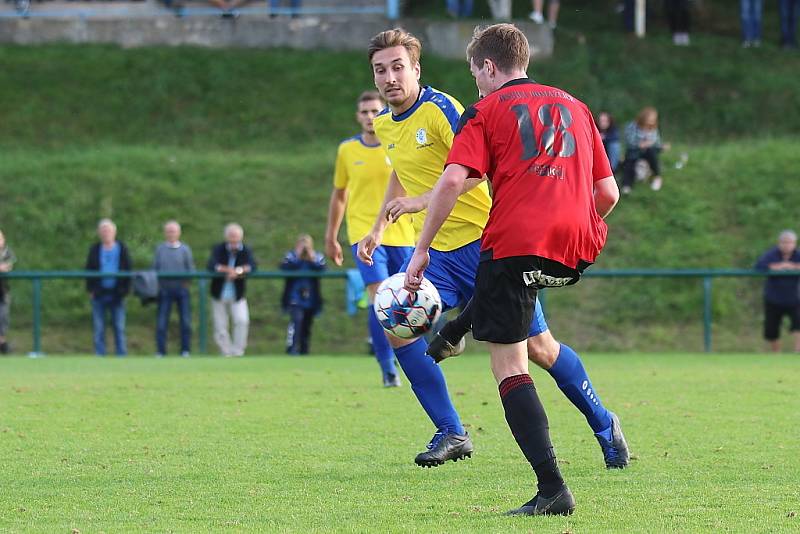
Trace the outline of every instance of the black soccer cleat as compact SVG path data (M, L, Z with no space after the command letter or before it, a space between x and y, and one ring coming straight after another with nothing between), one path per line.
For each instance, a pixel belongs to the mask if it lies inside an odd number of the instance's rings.
M421 467L436 467L443 464L449 460L456 461L460 459L462 460L472 456L473 446L468 433L461 435L451 433L446 435L438 431L427 446L427 450L417 455L414 462Z
M549 498L544 497L539 493L521 507L509 511L504 515L513 516L517 516L562 515L567 516L573 513L576 507L576 503L574 497L568 487L565 484L556 494Z
M630 458L628 446L624 436L622 432L620 423L618 418L613 412L609 412L612 421L610 430L611 438L610 442L602 433L596 433L595 436L599 443L603 452L605 462L607 469L621 469L626 467L629 463Z
M464 352L466 344L465 338L462 337L454 344L443 337L440 332L434 336L425 352L434 359L437 364L443 360L452 357L457 356Z

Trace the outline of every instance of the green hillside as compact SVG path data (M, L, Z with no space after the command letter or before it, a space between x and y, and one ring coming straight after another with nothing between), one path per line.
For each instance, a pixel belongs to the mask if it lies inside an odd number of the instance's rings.
M173 216L184 224L184 236L202 265L226 221L240 221L264 269L272 269L300 231L322 238L334 154L338 141L354 133L352 101L372 80L363 54L274 50L210 50L186 47L123 50L111 46L64 46L0 47L0 225L20 258L19 269L80 269L98 217L111 216L119 223L120 237L131 245L136 267L146 267L160 236L160 223ZM658 26L646 41L633 40L585 16L587 31L559 30L555 57L532 66L530 74L541 82L564 87L596 109L607 109L625 122L643 105L653 104L662 111L662 134L674 147L664 157L665 188L658 194L639 186L610 219L610 241L597 267L748 267L782 227L793 227L800 192L789 185L800 162L797 134L800 130L800 93L795 89L800 56L784 53L768 42L759 50L740 50L735 34L720 21L714 33L694 35L692 48L674 48ZM676 350L700 348L701 287L696 281L587 281L576 288L550 293L547 311L555 333L584 349ZM715 284L716 348L741 350L759 348L760 281L722 281ZM50 353L85 351L90 348L89 309L81 286L71 282L45 284L45 350ZM319 351L359 351L365 337L363 317L351 321L342 313L343 283L331 280L325 284L328 306L315 330ZM285 319L278 314L279 283L264 281L251 284L254 351L280 351ZM476 93L464 62L424 57L422 79L469 103ZM154 310L129 304L130 344L134 351L151 353ZM14 283L13 338L19 350L28 350L30 322L28 283ZM673 168L681 153L688 154L688 164L680 170ZM565 11L567 23L578 16Z

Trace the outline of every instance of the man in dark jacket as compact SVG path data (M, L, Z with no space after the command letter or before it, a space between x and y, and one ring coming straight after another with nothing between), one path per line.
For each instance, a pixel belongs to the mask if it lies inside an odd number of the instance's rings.
M127 355L125 331L126 316L124 302L130 286L130 278L107 277L103 278L87 278L86 286L91 298L93 319L94 345L95 355L106 356L105 334L106 314L110 314L115 340L116 356L123 356ZM121 242L116 240L117 227L110 219L102 219L99 223L97 229L99 241L90 247L85 266L86 271L97 271L105 273L117 273L131 270L131 260L126 246Z
M318 277L287 277L282 299L282 309L290 314L291 319L287 331L286 353L293 355L308 354L313 318L322 310L322 300L319 281ZM325 256L314 250L311 236L304 234L299 237L294 250L287 252L280 266L281 270L306 272L326 270Z
M243 229L239 224L231 223L226 226L224 231L225 241L214 246L207 264L207 270L225 274L213 279L210 287L214 326L214 339L225 357L236 357L243 356L247 345L249 322L249 310L245 295L247 274L256 269L256 263L250 248L243 244ZM233 323L233 336L229 330L229 322Z
M788 316L791 321L791 330L794 336L794 352L800 352L800 297L798 293L800 277L794 276L771 276L766 279L764 290L765 312L764 336L773 352L780 352L781 348L780 339L780 327L784 316ZM792 230L784 230L779 237L777 246L772 248L762 255L756 264L756 269L770 272L791 271L800 270L800 253L797 249L797 236Z
M6 336L9 325L9 307L10 299L8 287L5 279L0 278L0 354L4 355L10 353L10 346L6 339ZM16 258L11 248L7 246L4 234L0 230L0 273L9 273L13 268Z

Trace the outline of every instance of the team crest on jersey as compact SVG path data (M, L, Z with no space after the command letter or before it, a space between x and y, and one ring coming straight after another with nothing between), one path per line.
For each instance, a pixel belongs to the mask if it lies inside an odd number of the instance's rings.
M425 129L421 128L417 130L416 135L416 141L421 145L425 145L427 142L427 133Z

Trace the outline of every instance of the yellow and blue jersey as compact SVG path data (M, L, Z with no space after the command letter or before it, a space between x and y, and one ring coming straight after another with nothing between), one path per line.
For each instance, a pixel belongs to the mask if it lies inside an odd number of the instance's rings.
M409 196L418 196L432 189L442 173L455 133L460 116L465 109L455 98L427 86L422 88L419 98L413 106L400 115L393 115L388 108L373 120L376 133L402 185ZM431 247L440 251L454 250L480 238L489 216L491 201L487 184L483 184L460 196L455 206L434 239ZM421 233L426 211L414 215L413 224L417 236Z
M348 239L354 245L368 234L376 220L385 195L392 169L380 144L366 145L360 134L342 142L339 146L336 160L334 178L334 188L347 190L348 196L346 211L346 219ZM414 232L410 215L405 215L386 229L382 243L389 246L414 246Z

